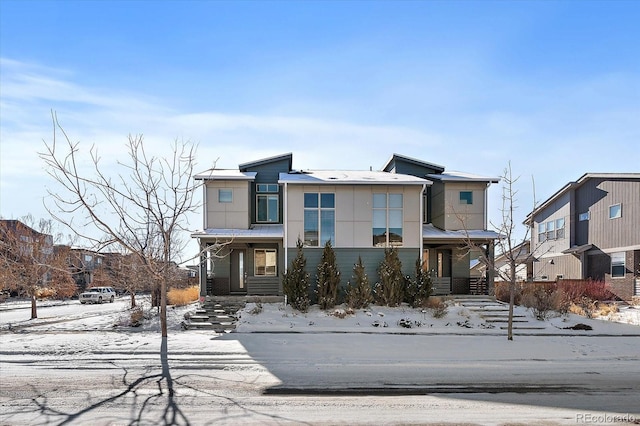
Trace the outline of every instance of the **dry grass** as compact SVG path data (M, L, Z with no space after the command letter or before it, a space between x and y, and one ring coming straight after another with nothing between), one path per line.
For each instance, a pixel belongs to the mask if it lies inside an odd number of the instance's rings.
M599 316L603 316L605 317L615 313L619 313L619 308L617 304L615 303L611 304L601 303L598 306L597 313Z
M168 304L178 306L183 306L196 301L199 299L199 286L194 286L184 289L170 289L167 294Z
M427 299L425 306L431 313L434 318L440 318L445 317L448 311L448 305L443 301L443 299L439 297L434 297L432 296Z

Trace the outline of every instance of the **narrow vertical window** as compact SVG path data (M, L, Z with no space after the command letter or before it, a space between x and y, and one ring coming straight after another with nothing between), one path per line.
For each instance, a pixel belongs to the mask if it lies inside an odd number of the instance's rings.
M304 245L309 246L324 246L329 241L335 241L335 194L331 193L304 193Z
M558 219L555 221L556 229L556 238L559 239L563 239L565 236L565 222L564 218L560 218L562 219Z
M279 223L279 186L276 184L256 184L256 218L257 222L270 223Z
M546 241L546 228L545 223L539 223L538 226L538 242L541 243L545 241Z
M403 241L403 194L397 194L377 193L373 195L373 221L372 225L373 243L373 247L401 246Z
M612 278L619 278L624 277L626 272L625 259L625 252L620 252L616 253L611 253L611 274Z

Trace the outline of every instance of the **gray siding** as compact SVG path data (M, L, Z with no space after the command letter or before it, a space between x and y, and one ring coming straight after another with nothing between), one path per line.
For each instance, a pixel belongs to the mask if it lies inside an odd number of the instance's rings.
M618 247L636 246L640 244L640 181L624 180L620 179L616 180L590 179L576 190L575 198L576 204L575 214L576 226L576 237L575 241L577 245L592 244L603 250ZM622 205L622 218L609 219L609 206L619 203ZM579 222L578 215L586 211L590 212L590 220Z
M289 172L289 161L286 157L280 160L276 160L255 166L243 168L241 171L249 171L257 173L254 181L251 185L250 196L250 223L256 223L256 184L261 184L265 183L270 184L277 184L280 173L285 173ZM281 187L278 195L279 199L279 223L283 223L283 198L282 189Z
M345 249L334 248L337 264L341 274L341 287L345 289L348 281L352 279L354 265L358 262L358 256L361 256L365 271L372 286L378 281L377 269L384 256L384 250L375 248ZM310 276L311 287L315 289L317 268L321 259L323 248L305 248L304 252L306 260L306 269ZM400 248L397 252L402 263L403 275L415 276L415 263L419 255L419 249ZM293 260L297 254L297 248L290 248L288 253L289 263Z

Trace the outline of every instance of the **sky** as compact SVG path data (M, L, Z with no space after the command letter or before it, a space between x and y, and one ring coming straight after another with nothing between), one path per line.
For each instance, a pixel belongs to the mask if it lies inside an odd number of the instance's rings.
M142 134L152 153L166 157L174 140L188 140L198 145L198 172L212 167L235 168L242 163L291 152L295 169L379 170L394 152L441 165L446 169L499 177L510 164L518 189L516 219L521 222L534 206L586 172L640 172L640 2L630 1L276 1L60 1L0 0L0 216L7 219L30 215L47 218L47 190L58 191L38 154L52 138L52 111L72 140L85 152L95 144L107 174L126 154L127 136ZM501 184L490 187L490 221L500 224ZM199 214L189 224L195 231L203 226Z

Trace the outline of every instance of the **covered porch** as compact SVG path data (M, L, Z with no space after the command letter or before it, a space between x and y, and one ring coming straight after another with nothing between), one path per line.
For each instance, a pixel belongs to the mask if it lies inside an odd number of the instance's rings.
M483 255L488 259L493 259L494 253L495 241L499 236L496 232L483 230L442 230L431 225L424 225L423 230L423 259L432 279L434 295L484 295L491 294L493 290L494 275L493 271L489 271L483 276L471 276L471 261L479 255Z

